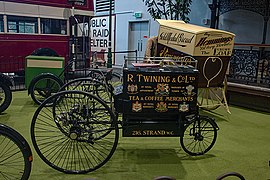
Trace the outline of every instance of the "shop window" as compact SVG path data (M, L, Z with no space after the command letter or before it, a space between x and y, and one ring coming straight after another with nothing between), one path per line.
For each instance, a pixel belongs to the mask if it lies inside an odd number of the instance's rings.
M31 34L38 33L38 27L37 18L28 17L16 16L7 16L7 18L8 32L19 33L29 33Z
M54 19L42 18L40 19L41 25L41 34L61 34L66 35L67 33L67 22L66 20Z

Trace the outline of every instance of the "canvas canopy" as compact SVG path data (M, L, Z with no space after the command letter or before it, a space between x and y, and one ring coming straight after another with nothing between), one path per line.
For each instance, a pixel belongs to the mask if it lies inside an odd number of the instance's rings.
M157 20L160 25L158 36L158 43L168 47L184 53L195 57L202 56L231 56L233 48L235 34L226 31L209 28L191 24L185 23L184 21L170 20L162 20Z

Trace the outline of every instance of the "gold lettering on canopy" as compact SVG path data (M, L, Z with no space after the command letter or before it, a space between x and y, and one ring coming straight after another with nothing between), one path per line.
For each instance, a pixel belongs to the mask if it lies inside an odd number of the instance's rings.
M194 34L192 37L186 37L184 33L178 33L166 32L162 32L161 34L160 32L159 39L162 40L166 41L167 44L173 44L184 47L187 45L184 44L178 44L181 43L191 43L193 38L194 38Z
M208 37L204 37L202 38L201 38L195 47L202 46L204 46L216 44L220 44L222 43L227 44L233 40L233 37L225 37L213 39L208 39Z

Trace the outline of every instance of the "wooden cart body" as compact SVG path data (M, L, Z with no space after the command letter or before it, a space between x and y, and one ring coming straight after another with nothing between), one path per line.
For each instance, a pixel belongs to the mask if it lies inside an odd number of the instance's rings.
M197 113L197 94L198 72L196 68L184 66L182 67L173 66L159 67L160 66L152 67L135 67L132 65L124 69L123 74L123 92L121 98L114 98L119 101L114 104L118 106L117 110L123 114L123 136L127 137L134 136L181 136L181 126L187 114Z

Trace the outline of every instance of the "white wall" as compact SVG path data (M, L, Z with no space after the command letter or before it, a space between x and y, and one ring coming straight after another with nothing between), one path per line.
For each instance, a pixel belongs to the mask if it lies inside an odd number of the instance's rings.
M147 11L147 7L144 4L142 0L116 0L115 3L116 24L116 47L115 51L127 51L128 49L128 42L129 22L138 21L148 20L150 23L150 32L149 37L157 35L158 31L158 26L157 22L153 20ZM116 57L116 64L122 64L123 62L124 56L128 54L118 54ZM142 18L135 18L134 15L135 12L142 12Z

